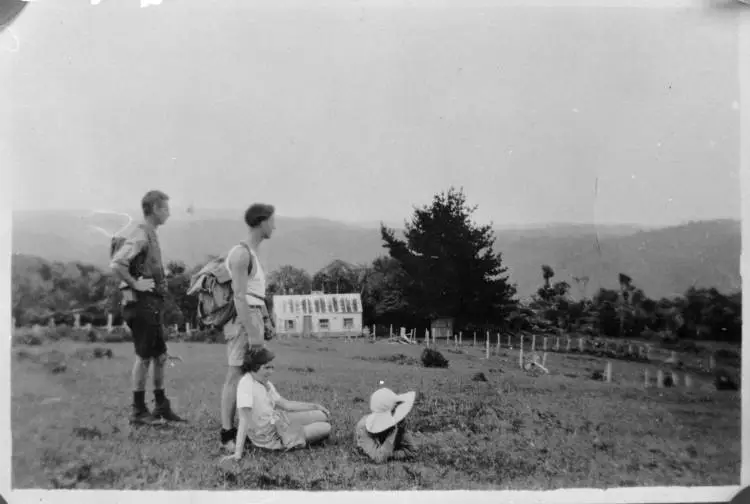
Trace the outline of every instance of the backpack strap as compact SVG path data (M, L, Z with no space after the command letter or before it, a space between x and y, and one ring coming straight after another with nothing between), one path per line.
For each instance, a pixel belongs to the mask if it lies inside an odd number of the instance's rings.
M251 250L249 245L244 240L239 242L239 245L243 247L247 250L250 255L250 264L248 270L248 276L252 279L253 266L254 268L253 254ZM234 247L226 257L225 264L226 268L230 271L229 264L229 258Z

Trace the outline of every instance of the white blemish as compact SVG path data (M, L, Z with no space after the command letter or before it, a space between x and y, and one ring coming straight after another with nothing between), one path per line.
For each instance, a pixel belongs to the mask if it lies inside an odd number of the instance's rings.
M91 5L98 5L100 4L102 0L91 0Z
M631 174L631 179L635 180L636 178L635 174Z
M662 145L662 144L663 143L659 142L655 145L660 148Z
M153 5L153 6L157 6L161 4L163 0L141 0L141 8L144 8Z
M20 40L15 34L12 28L8 28L8 32L10 35L14 43L14 46L6 49L9 52L13 53L17 53L20 49Z
M709 141L709 146L712 148L716 147L717 143L716 141L712 140Z
M668 203L672 203L673 199L672 198L668 198Z
M380 380L379 383L379 385L383 385L385 382L382 380Z
M574 109L573 107L572 112L577 113L579 113L579 109L575 108Z
M740 106L738 101L736 100L732 102L731 108L734 110L739 110Z

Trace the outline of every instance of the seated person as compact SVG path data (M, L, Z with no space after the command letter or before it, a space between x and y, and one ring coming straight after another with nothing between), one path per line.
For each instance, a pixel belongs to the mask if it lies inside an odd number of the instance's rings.
M254 446L271 450L289 450L323 441L330 435L329 411L321 405L287 400L279 394L269 379L274 369L272 362L275 356L270 350L260 346L253 346L246 351L242 368L243 377L239 381L237 391L237 407L239 418L234 454L224 457L223 460L241 460L247 438Z
M370 400L371 413L363 417L356 425L355 432L357 446L372 460L378 464L390 460L401 460L416 455L416 446L408 429L404 419L413 407L416 393L412 391L399 395L386 388L381 388L373 393Z

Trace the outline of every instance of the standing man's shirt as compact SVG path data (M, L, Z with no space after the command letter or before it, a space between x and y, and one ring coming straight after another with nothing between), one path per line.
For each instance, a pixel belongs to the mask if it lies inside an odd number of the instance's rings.
M251 257L251 263L253 267L253 276L248 278L246 293L246 299L249 306L254 307L262 307L266 305L264 301L266 294L266 277L257 255L253 250L248 247ZM227 256L225 261L225 265L231 276L231 269L229 263L229 259L237 248L245 249L244 245L236 245Z
M167 292L166 274L163 266L161 250L155 227L145 222L140 224L130 231L126 240L121 247L114 255L109 266L120 265L130 269L132 261L141 254L145 254L137 271L131 273L136 279L140 276L154 280L155 287L152 293L163 298ZM118 287L124 291L124 301L133 301L134 293L123 280Z

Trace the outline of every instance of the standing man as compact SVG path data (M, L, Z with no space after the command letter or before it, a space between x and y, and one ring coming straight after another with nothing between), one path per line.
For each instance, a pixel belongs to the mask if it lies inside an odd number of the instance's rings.
M266 292L266 277L257 255L258 248L263 240L270 238L275 228L274 207L270 205L257 203L250 206L245 213L245 222L248 228L248 240L234 247L227 256L226 263L232 279L232 287L237 316L224 326L224 335L227 342L228 371L223 385L221 401L221 445L228 450L234 450L237 430L234 426L236 407L237 386L242 376L242 367L246 351L253 345L262 345L265 338L264 314L266 310L265 298Z
M161 250L156 230L168 220L170 213L167 194L153 189L143 197L141 203L144 219L127 237L120 248L114 251L110 265L120 282L123 298L123 315L132 332L136 358L132 373L133 401L130 423L152 425L166 421L185 421L173 412L164 390L164 370L167 357L167 349L164 337L163 316L164 300L167 293L166 276L162 262ZM145 390L150 364L153 364L153 382L155 401L155 409L151 415L145 402Z

